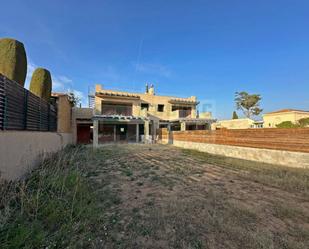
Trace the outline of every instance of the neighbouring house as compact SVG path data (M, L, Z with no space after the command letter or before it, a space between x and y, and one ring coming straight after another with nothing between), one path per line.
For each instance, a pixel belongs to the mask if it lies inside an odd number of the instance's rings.
M240 129L259 128L263 128L263 122L261 121L257 121L247 118L241 118L239 119L221 120L213 124L212 127L213 130L218 129Z
M211 128L211 124L215 122L210 113L205 113L197 114L197 107L199 103L196 97L182 98L156 95L154 87L146 88L145 93L132 93L128 92L107 90L102 88L101 85L96 85L94 97L94 105L93 110L90 108L73 108L73 115L74 122L73 126L76 134L76 142L87 143L93 142L94 146L104 143L113 142L139 142L143 140L147 142L156 139L156 132L158 128L167 128L171 130L206 130Z
M301 119L305 118L309 118L309 111L298 110L292 109L284 109L282 110L276 111L267 113L263 115L264 124L264 128L276 128L276 125L286 121L289 121L295 124Z

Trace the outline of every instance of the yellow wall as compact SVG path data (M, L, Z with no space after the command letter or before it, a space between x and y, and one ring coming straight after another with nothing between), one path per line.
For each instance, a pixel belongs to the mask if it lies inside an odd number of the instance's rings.
M72 107L71 104L68 99L67 95L60 95L59 97L58 95L57 106L58 109L57 114L58 118L57 125L57 131L63 133L67 133L71 132L71 124L72 120L71 115L71 111Z
M309 118L309 113L304 112L292 111L291 112L271 113L266 114L263 116L264 124L264 128L276 128L276 125L286 121L290 121L293 123L297 123L299 119L305 118Z
M223 120L217 122L212 125L212 129L220 128L235 129L245 129L252 128L252 126L254 123L254 121L250 119L246 118L242 119L239 119Z

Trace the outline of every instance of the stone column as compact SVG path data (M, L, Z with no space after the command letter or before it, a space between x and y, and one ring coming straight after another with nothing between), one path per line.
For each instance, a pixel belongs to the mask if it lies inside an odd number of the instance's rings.
M114 141L115 143L117 139L116 134L116 125L114 125L114 135L113 133L114 137Z
M171 131L171 124L169 123L167 127L167 130L170 131Z
M186 129L186 123L185 122L181 122L181 131L185 131Z
M147 120L145 120L144 125L144 133L145 143L146 141L146 144L149 139L149 121Z
M98 147L98 138L99 126L99 122L98 120L94 120L93 123L93 146L94 148Z
M139 124L136 124L136 142L139 143Z

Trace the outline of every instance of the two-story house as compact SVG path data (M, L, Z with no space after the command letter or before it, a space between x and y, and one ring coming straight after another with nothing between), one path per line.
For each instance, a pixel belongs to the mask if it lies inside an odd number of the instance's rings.
M100 85L96 85L95 92L94 106L92 119L93 123L89 131L93 133L93 142L94 146L104 143L111 142L140 142L141 140L152 141L156 139L156 132L158 128L167 128L173 130L193 130L210 129L211 125L214 121L209 113L204 113L198 116L197 108L198 102L196 97L182 98L156 95L154 87L146 85L146 89L145 93L133 93L118 91L106 90ZM83 124L83 129L85 129L85 124ZM84 132L82 136L86 136Z

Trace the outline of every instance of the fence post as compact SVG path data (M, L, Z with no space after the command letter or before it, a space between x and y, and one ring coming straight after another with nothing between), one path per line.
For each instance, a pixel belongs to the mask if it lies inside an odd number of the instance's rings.
M28 106L28 92L25 88L24 93L25 93L24 100L24 116L23 120L24 124L23 123L24 129L25 131L27 128L27 122Z
M38 125L38 131L41 131L41 97L39 100L39 119L38 122L39 120Z
M50 131L50 104L48 104L47 107L47 116L48 114L47 119L47 130Z
M5 101L5 84L4 79L1 74L0 77L0 129L3 130L4 130L4 121L5 115L4 117Z

